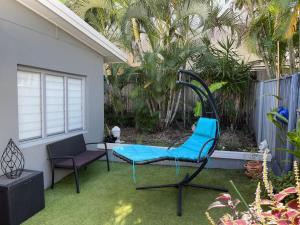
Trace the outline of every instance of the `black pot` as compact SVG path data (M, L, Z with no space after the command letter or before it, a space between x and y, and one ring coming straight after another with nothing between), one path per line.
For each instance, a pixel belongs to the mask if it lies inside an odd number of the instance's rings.
M104 142L109 143L116 143L114 142L118 139L112 135L107 135L109 136L105 136L104 141Z

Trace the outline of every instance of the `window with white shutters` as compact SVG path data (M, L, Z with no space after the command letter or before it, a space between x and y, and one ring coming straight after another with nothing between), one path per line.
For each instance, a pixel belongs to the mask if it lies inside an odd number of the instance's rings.
M32 72L18 71L17 77L18 85L18 110L19 132L19 137L21 140L25 140L37 138L42 138L42 117L41 112L42 114L41 105L41 74Z
M65 132L65 106L64 101L65 103L64 96L64 77L48 75L45 76L46 96L46 113L45 117L46 123L46 133L47 135L51 135L63 133Z
M78 79L68 78L68 86L67 84L68 90L68 129L69 131L81 129L83 128L83 81L82 79Z
M19 131L19 137L20 141L26 141L46 138L52 136L70 133L70 132L84 130L84 122L85 96L84 92L85 78L82 76L78 76L43 70L34 69L22 67L18 69L18 109Z

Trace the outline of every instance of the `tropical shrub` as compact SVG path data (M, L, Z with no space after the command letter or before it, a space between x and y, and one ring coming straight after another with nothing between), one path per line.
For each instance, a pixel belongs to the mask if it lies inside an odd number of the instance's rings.
M202 115L203 111L203 107L201 101L197 101L195 104L194 111L194 116L196 117L200 117ZM209 89L212 94L223 87L223 86L227 84L227 82L217 82L212 84L208 87ZM192 81L192 84L196 85L195 86L199 87L200 84L196 81Z
M151 117L157 115L158 123L158 128L163 129L169 126L174 119L179 106L182 90L176 83L178 76L178 69L188 61L191 56L197 52L198 48L191 44L182 45L177 43L172 43L168 48L166 47L153 52L146 52L141 62L141 66L137 67L137 85L135 85L131 93L137 104L141 107L147 108Z
M257 54L262 60L265 66L267 73L267 79L274 78L278 72L282 74L288 71L288 73L294 73L300 68L299 59L300 54L299 35L299 18L300 0L293 1L289 0L266 0L262 1L252 0L234 0L235 8L243 11L246 19L243 20L244 39L248 46L249 50ZM289 65L285 71L286 65Z
M250 73L251 65L246 63L242 60L239 57L235 50L235 44L234 40L228 39L225 41L218 42L217 46L213 45L208 39L204 39L205 47L202 48L193 60L194 62L194 69L200 73L200 76L210 84L221 82L227 82L219 91L216 99L219 109L219 114L222 120L222 123L228 126L233 126L235 128L245 123L245 115L244 117L245 109L244 110L245 102L245 94L248 88L250 77Z
M142 106L143 107L136 107L135 120L135 127L139 129L140 131L145 132L152 132L156 130L158 126L158 121L159 121L157 113L151 114L150 114L148 109Z
M114 113L117 115L123 115L123 114L125 110L123 102L125 97L123 92L122 92L125 87L130 83L131 77L132 79L131 74L134 73L134 68L130 67L126 64L113 64L106 67L105 83L106 91L106 99L110 104Z
M268 194L268 199L261 199L261 187L260 182L258 183L255 195L255 200L250 206L246 205L247 211L241 212L236 208L241 201L237 199L233 200L230 194L221 194L216 200L216 201L209 206L208 210L215 208L222 208L226 207L231 209L232 214L227 214L220 218L218 224L227 225L232 225L236 224L245 225L270 224L291 225L300 225L300 183L298 162L294 161L294 172L295 182L294 186L289 187L275 194L274 193L273 185L268 178L267 164L266 161L267 154L265 152L264 159L263 184ZM216 224L208 212L206 214L211 224ZM296 197L285 203L283 200L292 195Z
M275 150L285 151L291 154L299 159L300 157L300 118L297 122L297 124L296 129L295 129L291 131L287 132L286 136L287 142L288 142L295 148L291 149L281 148ZM286 121L287 124L288 120L276 112L276 109L267 114L267 116L268 120L274 124L280 131L283 131L285 128L281 122L277 121L276 117L280 118L282 121ZM284 141L281 135L280 138L282 139L283 143Z
M300 159L300 127L300 120L298 120L297 124L297 128L295 130L288 132L287 133L287 138L288 142L292 144L294 147L294 149L292 150L288 149L284 150L293 155L299 159Z
M107 123L111 125L130 126L134 126L134 115L130 112L127 111L124 101L127 97L125 92L124 94L124 89L131 83L133 82L134 78L132 75L136 69L130 67L126 64L113 64L106 67L105 84L105 109L104 107L105 115L106 124Z
M278 109L277 107L273 109L268 113L267 114L267 119L272 123L278 128L281 130L283 130L286 124L288 124L288 119L285 118L285 117L278 113Z
M153 119L157 118L157 122L158 128L164 129L170 125L174 119L178 108L181 96L181 91L176 87L177 71L180 67L185 68L193 55L202 45L201 37L218 27L219 31L228 26L234 32L238 22L238 18L231 9L222 10L210 1L204 0L176 0L172 1L166 0L145 0L141 1L133 0L126 1L122 0L116 0L112 1L108 0L99 1L91 0L67 0L66 4L87 22L106 37L120 46L132 55L134 64L138 66L138 71L137 84L132 92L132 96L135 100L137 107L144 110L137 111L143 114L145 109L148 109L148 113Z

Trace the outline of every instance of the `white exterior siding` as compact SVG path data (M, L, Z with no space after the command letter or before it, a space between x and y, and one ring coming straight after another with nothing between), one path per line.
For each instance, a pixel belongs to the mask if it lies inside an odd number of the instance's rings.
M1 155L10 137L19 145L18 86L18 82L17 75L18 67L23 66L71 74L84 75L86 84L85 97L84 123L85 127L85 137L87 141L97 141L101 139L103 134L104 113L103 110L104 99L103 80L103 57L96 52L69 35L38 15L17 2L10 0L3 0L0 9L0 110L0 155ZM37 170L44 172L44 177L45 187L48 187L50 183L50 167L46 150L46 142L37 142L32 144L24 145L21 149L25 156L25 168ZM69 171L58 171L56 178L58 180L66 175ZM55 140L49 139L48 142Z

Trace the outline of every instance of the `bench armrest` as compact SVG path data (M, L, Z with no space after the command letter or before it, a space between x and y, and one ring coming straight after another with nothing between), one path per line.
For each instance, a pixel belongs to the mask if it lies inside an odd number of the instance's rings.
M104 144L105 148L105 151L107 151L107 143L103 141L100 141L98 142L86 143L86 145L91 145L100 144Z
M213 141L216 141L218 139L216 138L212 138L208 140L207 140L203 145L200 150L199 156L198 157L198 161L197 159L198 163L200 161L202 152L207 145L209 143Z
M97 142L85 143L86 145L99 144L104 144L106 142L101 141Z

